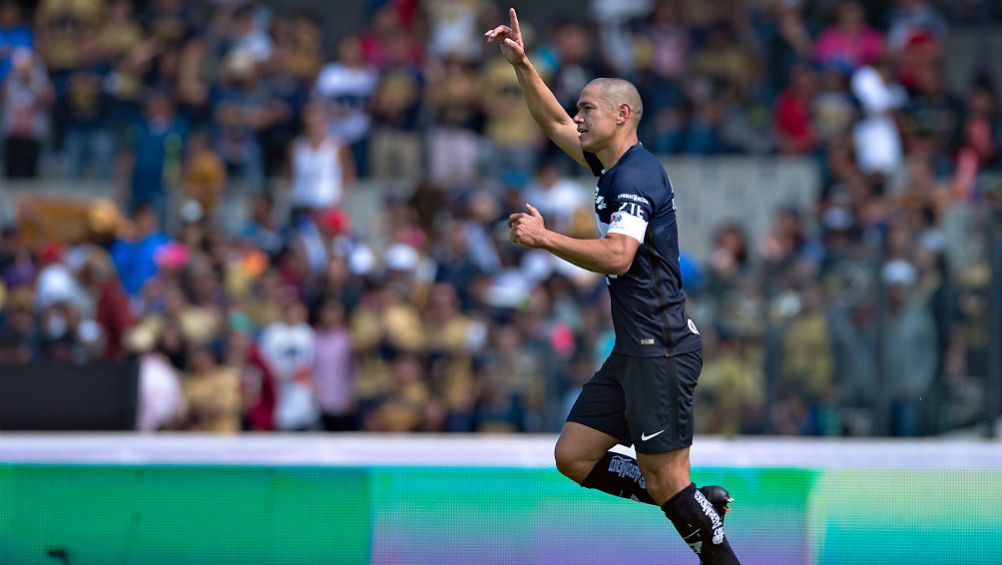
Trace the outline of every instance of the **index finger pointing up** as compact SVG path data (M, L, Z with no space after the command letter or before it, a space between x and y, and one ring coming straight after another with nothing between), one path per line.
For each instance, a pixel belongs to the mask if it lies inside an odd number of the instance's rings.
M513 33L516 37L520 37L520 28L516 12L514 8L510 8L509 10L511 26Z

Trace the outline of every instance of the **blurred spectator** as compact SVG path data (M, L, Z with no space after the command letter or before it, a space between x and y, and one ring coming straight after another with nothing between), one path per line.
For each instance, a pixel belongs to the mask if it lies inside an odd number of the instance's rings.
M240 431L241 400L240 379L237 370L233 367L219 364L212 349L205 345L192 348L188 354L187 369L182 377L181 384L186 404L185 429L204 432L231 434Z
M418 128L424 88L424 77L420 67L413 63L411 57L411 42L405 35L396 34L387 41L387 55L372 102L372 112L374 121L369 160L372 176L378 178L422 178L424 155Z
M371 117L369 113L369 104L378 82L377 70L365 63L358 38L354 36L349 36L342 39L338 46L337 59L325 65L320 71L314 87L314 96L325 104L328 114L328 122L329 132L351 146L357 170L364 176L368 173L366 158L367 150L367 135L371 127Z
M728 294L737 288L742 278L750 274L751 260L749 253L747 237L742 227L736 223L729 223L720 228L717 233L713 250L710 255L707 267L707 282L705 290L718 301L726 300Z
M472 395L475 352L482 349L487 338L487 328L484 323L463 313L455 287L448 284L438 283L430 288L428 299L423 312L423 321L426 327L438 330L429 334L426 344L428 363L428 381L430 389L442 403L442 408L449 413L449 426L455 426L464 416L469 418L473 400Z
M905 49L907 45L917 37L927 35L937 41L945 39L948 27L944 19L927 0L897 0L898 7L891 13L889 20L888 47L894 52L899 52Z
M431 54L441 58L456 56L468 61L476 61L481 58L483 47L481 37L482 31L495 23L488 18L494 15L492 4L489 0L429 0L421 3L428 26L428 50Z
M150 206L156 213L161 225L167 222L169 210L168 193L178 187L185 140L187 136L187 128L175 114L172 101L166 93L154 91L146 96L144 117L131 129L129 136L130 146L126 151L122 166L121 181L127 188L127 196L123 198L130 213L134 213L143 206Z
M805 65L797 65L791 68L788 87L777 97L775 104L774 124L778 150L785 154L803 154L812 152L817 147L818 137L813 126L811 112L818 89L817 76L811 68Z
M53 115L53 124L56 148L60 148L67 123L69 104L69 78L73 72L79 69L83 63L83 52L80 48L89 38L93 38L98 31L104 16L105 5L103 0L45 0L40 2L35 13L35 25L37 48L50 70L56 93Z
M581 89L589 82L599 76L588 31L582 24L571 21L561 21L554 26L552 32L552 45L544 47L539 54L542 70L547 76L547 82L552 85L552 90L559 103L572 117L576 112L576 106Z
M114 242L110 250L118 274L126 291L134 297L140 293L148 280L156 274L157 268L155 257L158 250L171 240L161 229L156 210L149 206L139 207L133 216L134 232Z
M733 149L726 143L723 134L723 124L731 108L731 85L721 80L703 80L694 81L690 86L689 98L694 101L691 113L685 129L681 148L684 153L699 155L713 155L727 153Z
M181 388L180 374L177 368L160 353L154 350L156 339L155 334L144 327L130 332L126 338L126 346L129 352L139 356L139 394L137 410L137 431L150 433L165 430L180 429L186 412L185 398Z
M189 5L182 0L153 0L148 25L151 37L157 45L163 48L170 46L176 46L195 35L198 30ZM234 6L239 4L233 3L225 6Z
M773 231L765 237L761 244L760 252L764 263L763 283L766 288L776 292L788 289L801 283L812 275L820 258L815 241L808 238L804 220L800 212L794 208L785 208L776 212Z
M152 40L145 37L144 30L135 18L131 0L114 0L109 7L106 19L96 39L101 59L108 67L109 74L103 86L108 97L107 122L106 126L115 133L114 145L125 142L127 128L141 115L141 99L143 92L143 73L148 68L153 52Z
M313 429L320 417L313 391L315 374L316 344L315 332L307 323L307 310L293 288L284 288L282 292L282 320L276 321L264 328L259 339L262 355L276 383L275 425L277 429L287 431Z
M215 218L218 207L224 194L228 178L225 164L221 158L213 149L208 134L204 132L199 131L192 133L189 137L182 166L183 184L183 193L186 201L197 202L204 214L210 218Z
M681 81L684 77L688 64L687 58L692 46L690 31L685 25L681 12L681 3L677 0L663 0L658 2L651 16L650 22L636 40L638 75L637 85L645 105L645 112L655 118L642 121L642 126L648 131L664 131L663 124L677 114L682 95ZM675 143L668 141L662 152L671 152Z
M399 3L388 2L376 9L371 18L372 22L370 27L359 35L360 44L367 64L381 69L387 66L403 62L408 64L415 65L420 64L422 57L422 46L414 37L414 31L412 26L406 24L400 12ZM392 53L398 51L396 55Z
M424 380L423 368L419 359L415 354L401 353L392 360L390 367L391 384L386 393L381 395L374 401L374 405L364 413L363 429L367 431L398 432L410 432L419 431L424 428L426 411L430 404L430 395Z
M779 354L780 364L776 386L776 404L773 408L772 421L773 429L782 434L838 435L841 431L833 411L837 396L835 385L835 364L829 328L824 309L822 290L818 286L808 285L798 293L787 291L777 296L773 303L774 315L782 318L782 334Z
M908 100L907 92L895 81L889 59L882 59L872 66L864 66L855 71L852 77L852 91L860 103L863 114L862 119L855 124L853 134L856 153L861 171L866 174L875 173L886 176L895 172L901 164L903 154L900 135L896 123L897 113L904 107Z
M738 42L733 29L727 24L717 24L709 32L705 46L694 54L692 65L697 75L712 81L720 81L735 88L740 92L746 91L759 77L760 71L757 60L747 45Z
M35 48L34 31L23 22L20 4L15 0L4 0L0 5L0 86L4 83L13 66L13 53L20 48L30 50Z
M862 66L875 63L884 52L884 40L881 32L872 27L867 23L862 5L857 0L841 0L838 4L835 23L823 30L815 43L814 57L821 64L834 66L847 75Z
M82 37L77 47L79 59L76 68L69 73L67 87L65 148L67 172L73 178L82 178L92 166L96 177L104 181L110 180L113 170L115 149L113 133L108 127L111 101L106 88L111 70L108 60L103 57L96 34L88 33Z
M351 431L358 429L357 399L354 388L354 364L350 334L347 327L344 308L339 301L330 300L320 305L315 334L315 356L313 372L318 403L324 430L329 431Z
M125 341L129 328L134 324L128 295L122 287L109 254L101 248L90 249L78 277L95 299L95 321L100 325L104 347L103 358L110 360L120 360L126 352Z
M933 67L927 67L920 72L916 88L903 111L904 117L902 128L908 154L913 157L935 161L935 170L943 174L950 169L949 157L953 152L959 136L962 108L960 102L946 92L942 71Z
M281 233L276 223L274 209L274 198L268 194L258 194L253 197L248 219L239 232L239 237L251 243L255 248L259 249L272 256L276 256L281 250L285 244Z
M471 256L473 253L469 246L466 226L464 222L452 221L442 229L442 235L438 243L432 251L432 256L436 262L437 268L434 281L451 285L456 289L464 308L469 307L473 301L470 287L475 277L481 274L481 269Z
M762 359L754 354L751 347L744 347L738 335L723 332L715 346L706 353L707 362L703 366L696 392L698 398L694 420L699 428L698 432L729 436L759 432L762 428L762 420L765 403L764 392L764 377L762 373Z
M483 86L481 101L485 117L484 134L489 154L484 156L486 172L496 178L512 174L526 178L534 166L542 134L529 112L522 95L515 72L504 59L496 58L486 63L482 76Z
M441 65L433 65L429 70L427 79L428 91L426 95L432 125L427 134L428 177L431 182L444 188L471 187L476 180L479 143L477 133L482 121L480 110L480 95L478 81L473 67L458 57L451 57L444 60Z
M813 97L811 111L812 123L820 143L826 146L838 138L848 135L856 118L856 111L855 102L847 87L847 82L841 73L833 68L820 70L819 90Z
M76 69L80 64L82 55L78 49L84 38L96 32L104 16L105 5L102 0L69 1L65 0L43 0L39 5L35 14L36 20L35 24L40 49L50 67L59 71Z
M12 69L0 89L0 134L3 138L5 174L8 178L31 178L37 175L39 158L42 148L42 143L49 131L49 111L53 98L53 91L44 69L30 50L19 48L11 52Z
M888 262L882 269L882 282L887 286L889 313L888 327L882 354L883 369L887 375L893 400L892 411L891 432L898 436L917 436L922 430L922 400L932 384L938 362L937 346L934 322L929 311L924 308L924 304L914 301L913 289L917 281L917 273L910 263L901 259Z
M217 96L214 119L216 126L216 149L226 165L228 177L245 190L258 190L264 185L264 154L260 142L260 133L284 118L290 110L283 102L272 97L268 84L261 80L254 57L249 51L233 49L223 62L221 86Z
M302 112L309 99L311 83L319 69L322 60L320 50L320 32L316 23L299 16L290 20L283 17L276 17L273 24L274 50L270 58L257 66L263 86L262 90L271 97L266 104L270 113L257 132L263 158L263 173L265 181L281 175L287 165L288 147L299 132L302 121Z
M245 54L257 64L264 62L271 58L274 47L272 39L268 34L268 24L272 16L269 9L253 1L233 2L233 11L229 31L229 50L226 54L227 59L237 53Z
M561 174L561 169L555 161L545 161L536 166L534 179L527 185L523 195L524 200L538 209L545 219L552 222L552 228L565 234L571 230L573 215L588 202L587 192L581 185Z
M976 77L968 89L955 166L953 189L955 197L959 199L966 199L972 197L978 174L986 168L999 167L1002 143L1002 124L1000 124L998 98L988 76Z
M681 11L681 3L677 0L660 0L657 4L651 16L651 23L648 29L651 53L651 68L655 75L666 82L673 82L681 78L686 69L687 61L687 56L691 47L691 42L689 31L685 26ZM660 107L657 103L652 107Z
M274 430L275 390L274 378L261 355L260 349L250 332L253 328L251 321L243 313L235 313L230 316L230 331L227 338L225 363L229 366L236 368L239 373L243 411L243 428L250 431L261 432Z
M787 81L789 74L788 70L796 63L804 63L812 60L813 39L805 21L801 2L796 0L790 1L782 0L771 3L772 18L766 20L761 31L765 63L765 73L770 93L778 92Z
M347 146L343 144L339 138L329 133L325 126L327 122L327 112L324 106L317 104L309 104L303 112L305 134L297 139L291 148L290 163L291 202L293 207L293 221L296 222L306 214L325 209L333 208L339 205L355 180L354 164Z

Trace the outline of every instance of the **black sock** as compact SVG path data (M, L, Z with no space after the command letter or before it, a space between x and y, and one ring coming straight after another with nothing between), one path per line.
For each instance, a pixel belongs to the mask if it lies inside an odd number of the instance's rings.
M620 497L634 500L653 505L657 504L646 490L646 483L636 460L630 456L611 452L607 452L603 458L597 462L582 484L585 487L602 491Z
M673 496L661 507L684 540L697 555L701 563L707 565L740 565L725 535L721 518L711 504L693 483Z

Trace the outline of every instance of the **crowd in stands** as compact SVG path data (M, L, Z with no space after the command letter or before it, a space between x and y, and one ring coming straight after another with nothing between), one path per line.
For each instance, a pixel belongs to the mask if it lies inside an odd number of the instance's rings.
M310 13L280 13L254 1L151 0L138 11L130 0L41 0L28 21L16 0L0 0L0 135L6 179L61 177L107 183L115 198L90 205L78 234L64 241L28 240L17 220L5 227L0 245L0 362L135 360L142 380L139 429L215 431L557 431L578 390L610 351L613 338L603 277L508 242L504 219L531 201L554 229L580 237L594 237L592 204L579 172L544 138L529 116L512 69L480 35L505 17L492 0L389 0L371 3L362 28L332 41ZM564 20L522 22L533 61L560 101L573 114L579 90L593 77L620 76L635 82L645 102L641 141L658 154L798 156L816 163L820 189L813 208L777 210L771 234L753 239L739 217L720 227L708 257L683 257L683 277L706 347L696 418L699 433L919 436L979 422L993 330L987 322L993 256L988 232L1002 207L1002 115L995 83L987 72L977 73L960 90L948 88L944 67L965 54L946 50L950 25L963 25L980 2L953 2L946 12L926 0L862 1L594 0ZM414 190L379 203L379 230L359 225L342 205L358 179L408 183Z

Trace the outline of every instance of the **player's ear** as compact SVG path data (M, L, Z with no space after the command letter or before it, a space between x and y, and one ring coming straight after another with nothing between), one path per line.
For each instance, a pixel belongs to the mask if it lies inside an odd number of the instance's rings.
M632 110L628 104L622 103L618 105L617 120L617 124L624 124L629 122L632 116Z

